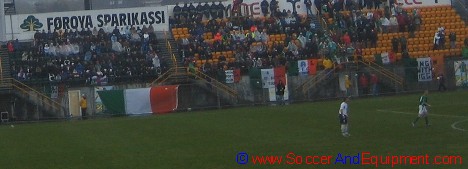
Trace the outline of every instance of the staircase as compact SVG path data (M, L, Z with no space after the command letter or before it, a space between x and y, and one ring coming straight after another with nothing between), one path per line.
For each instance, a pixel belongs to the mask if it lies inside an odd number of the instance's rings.
M394 87L395 91L399 91L399 90L403 89L405 83L404 78L400 77L400 76L393 72L388 70L384 67L375 63L376 62L369 62L359 61L358 64L366 66L367 67L369 72L374 72L382 78L379 78L379 81L387 85L387 86L391 86Z
M318 86L325 84L329 83L328 82L333 80L335 75L334 70L335 72L336 66L335 68L327 70L320 71L319 73L312 78L309 79L305 82L298 86L295 90L297 95L301 95L306 96L312 90L316 91L321 88Z
M190 69L186 67L178 67L176 68L172 68L168 71L159 77L159 78L152 82L151 86L162 85L189 83L194 84L214 94L218 95L231 104L236 104L238 99L238 94L235 90L211 77L196 69Z
M18 97L32 104L37 106L36 109L37 109L35 117L36 120L49 119L54 119L63 118L66 112L65 108L59 103L53 100L47 96L17 80L12 78L5 78L1 80L0 86L10 88L10 91Z
M315 25L315 28L314 33L316 33L319 31L317 30L321 30L325 29L322 27L324 26L321 21L321 17L318 15L314 15L310 16L312 21Z
M0 79L6 79L11 78L10 65L10 61L8 53L5 48L4 50L0 50L0 63L1 61L0 67L1 65L0 72ZM3 84L4 83L0 84L0 93L10 93L11 89L12 89L11 86L5 85Z
M157 44L157 47L159 51L159 54L158 54L160 57L162 62L168 63L169 67L169 68L181 66L184 64L182 62L177 60L176 58L178 54L177 52L177 48L176 43L174 39L170 37L167 37L164 42L161 42Z

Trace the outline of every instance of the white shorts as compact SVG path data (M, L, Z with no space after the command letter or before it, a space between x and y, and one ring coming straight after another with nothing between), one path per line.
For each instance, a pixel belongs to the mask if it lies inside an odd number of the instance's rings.
M419 117L423 117L427 116L428 111L427 110L426 106L419 105Z

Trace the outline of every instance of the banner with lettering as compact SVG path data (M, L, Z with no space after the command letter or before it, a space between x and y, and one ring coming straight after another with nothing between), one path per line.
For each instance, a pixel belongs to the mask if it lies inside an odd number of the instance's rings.
M432 81L432 65L430 56L425 58L417 58L418 66L418 81L421 82Z
M51 98L53 99L57 99L58 97L59 90L58 92L58 86L50 86L51 88Z
M167 31L169 28L169 17L166 6L160 6L158 7L148 7L128 8L93 10L88 10L68 12L39 13L31 14L27 14L11 15L10 17L6 17L3 24L6 24L6 31L7 37L11 37L11 39L28 40L32 39L36 31L49 31L70 29L75 30L89 29L91 30L95 28L99 29L102 28L107 31L112 30L116 27L120 28L129 26L140 27L152 25L155 31Z
M263 17L264 15L261 10L261 6L262 0L243 0L239 7L243 16L251 16L255 18L258 17ZM307 9L303 1L299 0L276 0L277 4L278 2L278 7L280 11L284 11L282 10L288 11L288 10L292 12L295 11L300 15L306 15L307 13ZM227 17L231 16L233 7L234 7L233 0L223 1L222 3L225 7L223 15ZM169 17L170 16L174 16L173 13L173 9L176 5L167 5ZM314 14L317 12L313 6L315 6L312 4L311 12ZM179 7L183 7L182 3L180 3ZM268 8L269 13L271 13L270 8ZM268 3L271 3L271 0L268 0ZM210 8L211 7L211 3L209 3ZM216 5L218 4L217 2Z
M234 83L235 79L234 81L234 70L225 70L226 77L226 81L225 82L229 84L230 83Z
M275 87L274 70L272 69L261 69L262 85L262 87L266 89L270 88L274 88Z
M390 60L389 53L387 52L383 52L385 53L381 53L382 64L390 64L391 61Z

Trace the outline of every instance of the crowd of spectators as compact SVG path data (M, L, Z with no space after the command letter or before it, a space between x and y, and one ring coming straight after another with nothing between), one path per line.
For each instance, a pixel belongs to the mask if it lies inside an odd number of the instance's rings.
M207 74L214 76L227 69L240 68L245 72L250 68L254 67L261 68L269 68L279 66L287 66L289 62L311 58L334 58L340 52L337 44L313 22L312 14L308 15L298 15L295 11L284 10L280 11L277 0L268 1L263 0L261 9L263 17L254 17L237 13L227 17L225 12L212 13L201 10L196 10L200 13L194 13L179 11L182 8L176 5L174 9L175 18L171 18L171 28L188 28L190 35L179 39L178 43L180 51L179 58L184 60L187 66L192 66L196 65L199 69ZM230 59L223 55L216 57L214 53L224 51L234 51L234 59ZM282 35L285 39L277 40L270 40L271 35Z
M410 12L403 10L401 3L391 2L390 6L379 7L385 4L379 1L361 1L362 3L356 3L353 1L344 1L349 3L347 4L339 4L341 1L331 1L321 2L322 7L321 12L326 14L323 16L330 18L329 29L333 31L336 35L335 39L338 43L355 48L362 48L375 47L378 40L378 33L409 32L409 38L414 37L414 32L418 30L422 24L422 20L419 9L415 9ZM401 42L401 46L405 46L406 37L392 39L393 46L398 46ZM369 9L374 8L374 10L361 10L366 7ZM394 50L394 52L400 52L404 50Z
M116 82L130 80L147 80L154 79L166 69L164 64L158 56L158 50L156 46L158 42L152 25L147 26L137 27L130 26L109 28L73 30L37 31L34 36L34 41L32 45L22 45L18 42L9 42L7 46L12 55L11 60L11 72L13 76L20 80L35 80L62 81L83 80L88 84L93 84L104 85L108 82Z

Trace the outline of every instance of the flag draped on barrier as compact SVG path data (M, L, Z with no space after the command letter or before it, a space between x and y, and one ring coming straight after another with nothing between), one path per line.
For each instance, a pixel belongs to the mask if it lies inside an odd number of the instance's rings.
M178 103L178 85L171 86L160 86L149 88L119 90L101 91L97 91L104 104L111 114L122 114L133 115L153 113L153 114L160 113L167 113L173 111L177 109Z

